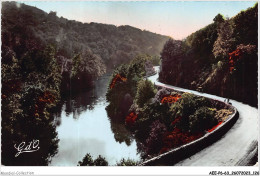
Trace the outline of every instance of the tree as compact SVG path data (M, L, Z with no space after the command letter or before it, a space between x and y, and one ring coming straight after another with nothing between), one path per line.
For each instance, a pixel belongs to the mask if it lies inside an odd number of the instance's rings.
M172 40L174 39L169 39L165 44L161 53L160 52L162 61L174 59L174 57L178 57L178 56L182 55L182 41Z
M212 108L205 107L201 107L197 110L196 110L194 114L189 116L189 130L193 133L200 132L204 132L202 131L207 130L211 128L218 123L217 118L216 120L215 115L216 111L211 109Z
M105 157L103 157L100 155L95 159L94 164L96 166L108 166L108 162L106 161Z
M129 159L124 159L124 158L119 161L121 162L117 162L116 166L137 166L137 162L133 160L128 158Z
M160 62L160 57L155 55L156 56L152 56L152 62L153 66L159 66L161 61Z
M170 111L172 114L173 120L178 118L181 117L181 118L178 124L175 125L180 129L185 130L183 131L188 131L190 126L189 123L189 116L193 115L196 111L198 109L203 106L209 106L210 104L209 100L203 97L200 97L193 94L188 93L184 93L180 99L175 103L171 105L170 110Z
M88 153L84 156L83 160L78 162L78 166L94 166L94 162L91 155Z
M163 142L162 140L163 136L167 130L166 126L158 120L155 120L150 126L150 131L149 136L146 140L146 154L150 155L159 153L159 152L163 146Z
M108 166L108 162L106 160L104 156L103 158L100 154L93 162L93 160L92 156L88 153L84 156L83 160L78 162L78 166Z
M223 22L219 25L218 32L218 37L213 46L213 50L212 51L215 57L221 60L223 60L228 57L228 53L230 53L234 47L234 43L235 41L233 37L233 27L230 20L227 20Z
M218 14L218 16L217 14L213 20L215 23L220 24L225 21L223 15L222 14Z
M183 52L184 48L183 47L183 41L179 41L171 39L169 39L165 44L161 53L161 68L159 76L160 76L160 80L165 82L168 83L176 85L178 84L178 79L181 75L179 74L184 70L181 70L181 63L184 57Z
M155 96L156 92L156 90L153 85L151 81L147 80L142 80L138 82L137 91L136 95L135 100L138 106L142 108L144 105L144 104L148 102L148 100L149 100Z
M72 62L71 77L72 78L80 79L78 78L80 77L76 78L76 77L81 70L80 69L81 65L81 61L82 59L80 54L77 54L77 55L73 57Z

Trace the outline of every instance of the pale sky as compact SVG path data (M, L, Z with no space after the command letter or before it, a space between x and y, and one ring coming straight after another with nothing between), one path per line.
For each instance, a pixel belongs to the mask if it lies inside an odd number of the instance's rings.
M160 34L169 36L175 39L182 39L201 28L213 22L213 18L219 13L225 16L232 17L241 11L253 6L258 1L213 1L209 2L203 1L167 1L149 2L145 1L135 2L137 1L129 2L124 2L120 1L116 2L110 1L111 2L97 1L65 1L61 2L55 1L37 1L33 2L23 1L19 1L29 5L34 6L47 12L53 11L57 11L57 16L86 23L95 22L99 23L112 24L117 26L124 25L128 25Z

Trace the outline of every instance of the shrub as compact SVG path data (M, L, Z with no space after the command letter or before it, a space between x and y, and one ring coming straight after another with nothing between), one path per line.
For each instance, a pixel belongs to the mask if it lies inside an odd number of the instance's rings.
M158 56L153 56L151 60L152 64L155 66L161 65L160 64L160 57Z
M163 146L161 150L160 149L160 153L164 153L168 151L173 148L175 148L182 145L186 144L195 140L201 137L202 135L201 133L193 134L187 133L189 132L184 132L177 128L174 128L174 130L170 132L166 132L164 136L163 137L162 142L163 140Z
M190 126L189 123L189 116L194 114L196 110L203 106L207 106L210 105L210 101L207 99L203 97L197 96L193 94L188 93L184 93L180 99L175 103L171 105L170 110L171 114L172 112L173 119L175 119L181 116L182 117L180 121L177 125L177 127L185 131L189 131Z
M103 158L100 154L93 162L93 158L92 157L88 152L83 159L83 160L78 162L78 166L108 166L108 162L106 160L104 156Z
M146 140L146 152L148 155L155 154L159 152L163 146L163 143L162 138L164 134L167 130L166 126L158 120L157 120L153 122L150 127L150 131L149 136Z
M95 159L94 164L96 166L108 166L108 162L106 161L105 157L103 157L100 155Z
M163 97L171 94L170 91L169 91L165 88L163 88L158 91L157 92L155 96L155 100L158 102L162 102L160 101L164 98Z
M137 162L135 162L135 161L128 158L127 160L123 158L124 159L119 160L121 161L116 164L118 166L137 166Z
M94 162L91 155L88 153L87 153L83 159L83 160L78 162L78 166L94 166Z
M215 115L215 118L219 121L223 121L227 119L233 112L231 110L227 109L221 109L217 111Z
M167 125L172 121L172 117L169 111L169 109L168 105L164 104L162 105L158 102L155 101L148 105L147 104L143 107L138 115L138 118L135 125L136 131L135 133L137 138L144 142L148 137L150 132L150 127L152 123L156 120L159 120L167 126L168 129L171 126Z
M206 107L201 107L193 114L195 115L190 115L189 118L189 128L192 133L199 132L203 132L203 131L211 128L218 123L217 118L216 120L215 115L216 111L213 109Z

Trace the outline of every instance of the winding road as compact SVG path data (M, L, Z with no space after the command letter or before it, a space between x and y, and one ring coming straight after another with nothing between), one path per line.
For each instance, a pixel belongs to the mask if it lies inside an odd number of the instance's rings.
M255 108L250 106L234 100L229 100L235 108L237 108L239 114L239 118L229 131L224 135L216 142L204 149L198 152L189 158L183 160L176 164L176 166L244 166L248 165L257 152L258 142L259 127L258 120L258 110ZM224 101L225 98L212 95L191 90L181 88L161 83L157 81L158 77L159 67L155 67L157 74L147 78L151 81L156 85L165 87L185 92L189 92L197 95L214 99Z

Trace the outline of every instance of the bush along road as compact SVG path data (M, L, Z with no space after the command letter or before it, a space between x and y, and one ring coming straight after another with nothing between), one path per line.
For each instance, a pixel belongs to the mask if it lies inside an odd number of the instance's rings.
M256 157L258 153L258 133L259 129L258 124L258 112L256 108L250 106L234 100L229 100L233 107L237 108L237 117L239 113L239 118L236 117L230 125L225 125L225 129L221 130L223 134L218 134L220 130L216 130L216 134L213 138L216 140L207 140L205 145L205 141L201 143L202 147L194 145L195 148L189 150L191 151L189 152L181 150L175 154L180 158L183 156L182 160L176 160L171 162L169 157L165 156L165 162L160 164L165 165L166 160L169 165L184 166L241 166L254 165L257 161ZM158 77L159 67L155 67L157 74L147 78L155 84L155 85L164 87L178 91L186 92L220 101L224 102L226 99L225 98L200 92L185 89L161 83L157 81ZM150 165L149 163L144 165Z

